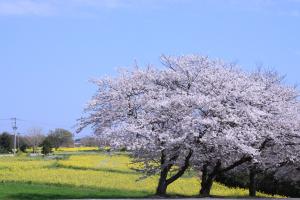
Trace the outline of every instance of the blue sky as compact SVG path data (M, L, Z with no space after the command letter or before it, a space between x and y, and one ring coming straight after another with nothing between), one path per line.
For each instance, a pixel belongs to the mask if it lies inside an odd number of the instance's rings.
M143 0L0 0L0 119L15 117L25 120L18 122L19 131L23 134L31 127L42 127L45 133L50 129L58 127L74 130L76 119L80 117L85 104L95 92L95 87L87 80L105 75L114 75L117 67L131 67L135 61L141 65L152 64L159 65L159 56L163 54L172 55L195 54L209 55L213 58L220 58L229 62L236 62L247 70L252 70L261 65L278 71L286 76L286 82L293 84L300 83L300 0ZM11 122L6 120L0 120L0 132L6 130L11 132ZM90 130L86 130L77 137L89 134Z

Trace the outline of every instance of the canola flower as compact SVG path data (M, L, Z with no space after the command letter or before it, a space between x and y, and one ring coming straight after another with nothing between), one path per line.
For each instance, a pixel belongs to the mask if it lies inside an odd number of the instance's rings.
M140 177L140 174L130 168L131 164L129 156L125 154L116 155L102 153L90 154L71 155L62 160L48 159L41 157L32 158L24 156L18 157L0 157L0 180L3 182L20 182L29 183L48 184L65 185L100 189L106 189L126 191L142 191L141 195L149 194L150 195L154 194L157 182L157 177L148 178L143 180L137 181ZM168 187L168 193L189 196L198 194L200 185L199 182L198 177L186 177L181 178ZM212 195L229 196L247 196L249 192L245 189L235 188L228 188L215 182L212 189ZM266 195L259 193L259 196L267 197L269 195ZM71 152L76 150L70 149Z
M53 152L76 152L93 151L97 151L101 149L98 147L61 147L57 149L53 148L52 149ZM40 153L42 149L41 147L37 147L35 151ZM31 148L27 148L26 150L27 152L31 152L34 150ZM106 146L103 150L107 150L105 148L107 148Z
M86 151L95 151L99 150L99 147L61 147L56 150L54 148L53 151L60 152L71 152Z

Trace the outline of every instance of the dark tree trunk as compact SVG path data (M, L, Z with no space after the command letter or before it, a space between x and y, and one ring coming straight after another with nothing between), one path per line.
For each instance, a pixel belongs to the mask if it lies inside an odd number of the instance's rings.
M276 193L277 195L278 187L278 182L279 181L275 180L273 182L272 192L271 193L273 197Z
M190 151L186 158L185 157L185 162L183 166L179 169L177 173L168 179L167 178L169 172L173 164L171 164L165 165L166 161L166 157L164 153L164 151L162 151L161 162L161 171L159 180L158 185L156 191L156 195L161 196L166 196L167 189L168 185L172 183L183 175L186 170L189 166L189 161L192 155L193 151L191 149ZM173 158L177 160L177 156Z
M254 197L256 197L256 182L255 178L256 174L256 171L254 167L253 166L250 170L249 179L249 196Z
M204 194L204 190L206 183L206 181L208 177L206 176L208 176L207 165L206 163L204 166L203 164L202 173L201 180L202 178L201 183L201 188L199 192L199 193L201 196L203 192Z
M242 157L241 159L224 168L222 168L221 162L219 159L215 165L213 171L209 173L208 168L207 170L208 164L203 165L202 174L202 180L201 185L200 196L208 196L210 195L210 191L212 187L213 182L216 178L218 176L242 164L251 160L251 157Z
M156 191L156 195L161 196L166 196L167 184L167 176L170 168L169 164L168 166L165 165L166 161L165 149L161 153L161 162L160 160L161 165L161 169L160 176L158 184Z
M206 197L210 196L210 192L213 184L213 182L218 174L220 173L221 164L222 163L218 161L216 165L211 173L208 173L207 165L206 164L203 166L202 175L202 180L201 185L200 196Z
M193 153L194 152L190 149L188 154L185 158L185 160L184 165L180 167L180 168L177 172L176 174L175 174L167 180L167 183L168 185L172 183L182 176L188 168L189 166L189 162L191 157Z
M156 195L161 196L166 196L167 186L168 186L166 182L167 181L160 178L156 191Z
M166 192L168 184L167 183L167 177L169 170L168 171L167 167L164 167L161 172L160 175L159 181L158 184L156 191L156 195L161 196L166 196Z
M210 193L214 179L215 178L210 176L208 177L207 178L207 179L203 181L202 179L201 185L200 196L206 197L210 196Z

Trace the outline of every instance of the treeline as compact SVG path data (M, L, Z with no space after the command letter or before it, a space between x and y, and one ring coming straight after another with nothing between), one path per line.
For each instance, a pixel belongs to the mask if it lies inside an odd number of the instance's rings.
M277 194L285 196L294 197L300 197L300 181L292 181L283 178L280 180L276 177L274 173L268 173L258 172L255 178L255 182L257 190L266 193L274 195ZM222 174L216 178L216 182L217 181L226 185L227 186L232 187L249 188L250 184L249 171L245 170L243 166L233 170ZM280 169L289 172L288 168L293 166L287 166ZM292 174L296 177L297 175L299 178L299 174Z
M39 147L42 147L42 154L48 154L52 152L52 148L58 149L60 147L69 147L74 146L74 140L73 135L70 131L60 128L55 129L50 131L47 135L43 134L42 130L39 128L33 128L28 131L26 135L21 136L17 134L16 141L16 145L17 151L22 152L26 152L30 148L32 153L37 153ZM14 148L14 135L7 132L0 133L0 153L12 153Z
M110 142L108 140L102 139L92 136L84 136L84 137L76 139L75 140L75 146L92 147L107 147L111 146Z

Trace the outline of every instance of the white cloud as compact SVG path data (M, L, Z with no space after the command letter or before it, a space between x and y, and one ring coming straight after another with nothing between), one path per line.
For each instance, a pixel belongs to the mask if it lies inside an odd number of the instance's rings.
M78 13L85 12L91 12L96 11L100 9L109 9L130 8L143 6L144 7L154 7L161 4L174 3L178 2L182 2L184 0L0 0L0 15L61 15Z
M132 3L132 1L122 0L0 0L0 15L38 15L42 16L53 15L58 15L71 12L76 12L82 9L96 9L105 8L112 9L122 7L128 5Z
M99 8L102 7L109 8L113 8L122 7L128 4L130 4L133 2L126 0L69 0L70 3L77 4L79 6L86 6Z
M300 15L300 0L250 0L252 1L246 0L223 0L230 4L243 9L262 12L268 14L283 15L281 16L299 17Z
M215 5L220 4L222 5L222 9L226 10L227 9L231 9L240 11L245 12L262 13L268 15L286 16L293 17L300 17L300 0L198 0L198 2L201 2L207 4L211 6Z
M0 0L0 15L28 15L26 14L35 15L48 15L52 13L53 11L52 5L48 3L45 1L41 1L23 0Z
M217 4L221 4L225 6L224 9L226 9L226 6L244 11L248 11L261 12L299 17L300 15L300 0L0 0L0 15L42 15L40 16L49 15L66 15L91 14L99 13L98 11L102 9L115 10L127 8L135 8L137 9L141 7L146 8L168 7L172 4L176 4L178 3L190 5L196 3L213 5Z

